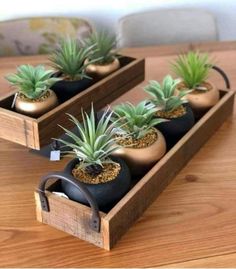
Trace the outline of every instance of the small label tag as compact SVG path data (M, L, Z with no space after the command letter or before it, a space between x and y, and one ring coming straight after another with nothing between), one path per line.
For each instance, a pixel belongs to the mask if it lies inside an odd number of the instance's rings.
M18 93L15 93L13 101L11 106L12 110L15 106L15 104Z
M61 192L51 192L54 194L58 196L63 197L67 199L69 199L69 197L65 194Z
M60 150L54 150L50 152L50 161L60 161Z

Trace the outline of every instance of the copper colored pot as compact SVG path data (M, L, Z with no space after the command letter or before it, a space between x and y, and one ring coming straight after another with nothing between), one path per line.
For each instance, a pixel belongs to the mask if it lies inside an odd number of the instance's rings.
M38 117L51 110L52 109L56 106L57 106L58 102L56 94L51 90L49 90L50 94L48 98L42 100L36 101L31 101L25 100L19 97L19 94L16 99L15 106L16 111L22 114L33 117Z
M94 77L94 76L97 77L101 78L104 77L118 69L119 69L120 65L120 63L118 59L116 58L114 58L113 62L112 62L108 64L101 65L97 64L89 64L86 68L86 73L91 76ZM85 60L85 64L89 63L88 62L88 60Z
M188 100L191 107L192 108L195 115L200 115L204 113L209 109L215 105L219 100L220 96L219 91L215 86L215 85L208 81L206 82L210 87L211 88L207 91L199 92L201 91L194 91L186 95L186 97Z
M130 169L132 175L135 176L142 176L146 172L165 154L166 150L166 143L164 137L161 133L160 131L156 130L157 131L158 139L151 146L144 148L139 148L123 147L117 150L113 153L113 155L118 156L125 160L125 161Z

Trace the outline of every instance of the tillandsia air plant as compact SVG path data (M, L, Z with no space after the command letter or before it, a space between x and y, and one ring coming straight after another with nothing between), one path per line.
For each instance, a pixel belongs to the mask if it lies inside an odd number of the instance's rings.
M123 146L114 153L114 154L124 159L127 163L133 176L141 176L165 154L166 150L166 143L164 138L160 131L155 126L167 120L155 117L157 110L154 104L146 101L142 101L136 105L128 102L118 105L113 108L114 115L111 120L116 122L117 132L116 134L117 144ZM121 120L117 122L117 118Z
M184 96L191 92L191 90L184 90L176 92L176 86L180 83L180 79L173 79L170 75L166 75L168 76L165 76L161 84L156 81L152 80L149 83L144 89L146 92L152 96L151 103L153 103L157 109L162 111L169 112L176 110L179 107L184 104L188 102L187 99L182 98L184 97Z
M6 78L10 83L12 86L16 87L20 95L22 95L27 98L31 100L39 99L40 98L45 95L52 85L62 79L53 77L52 76L54 72L53 70L46 70L44 66L40 65L39 65L35 67L31 65L22 65L17 68L17 72L14 74L8 75Z
M84 61L91 56L94 51L96 44L89 46L85 47L81 44L75 39L67 38L60 41L59 48L49 57L52 67L56 69L65 79L71 81L80 80L84 78L90 78L86 73L86 66L89 64L84 64ZM93 58L92 62L96 62L100 59Z
M76 127L78 131L79 135L75 134L69 130L61 126L60 127L64 130L66 135L72 139L72 142L69 142L62 139L55 139L71 149L68 153L80 160L79 166L81 168L85 168L88 172L99 173L102 171L104 163L110 163L114 162L108 157L119 147L116 143L114 136L116 132L115 128L116 122L111 124L110 121L112 116L112 112L107 109L103 114L97 124L96 123L95 113L92 105L91 111L89 116L85 111L81 110L82 118L82 124L72 115L68 114L70 119Z
M199 51L193 52L195 51L191 51L187 54L185 54L179 55L175 62L173 62L171 66L173 71L176 75L182 79L185 85L188 89L193 89L205 91L208 88L201 86L202 83L208 79L210 71L211 71L213 65L207 53L200 54Z
M185 97L194 90L188 90L184 89L179 91L176 88L180 81L179 79L173 79L169 74L163 78L163 80L161 84L156 81L150 81L148 85L143 89L152 96L151 103L154 104L158 111L155 116L159 118L164 118L169 120L168 122L164 122L159 125L158 128L164 136L166 140L167 146L170 149L194 124L194 118L192 110L190 106L185 104L189 102Z
M147 101L143 101L136 105L136 106L129 102L120 104L113 108L114 115L111 119L120 132L127 136L130 136L136 139L139 139L146 135L153 127L166 120L162 119L155 118L155 113L158 111L154 104L150 103L147 103Z
M90 63L94 60L99 59L96 63L102 65L111 63L117 55L117 53L115 49L116 45L116 36L111 34L106 31L102 31L98 32L93 32L90 36L90 37L85 40L85 45L88 47L94 46L92 52L89 56L88 59Z
M85 187L93 197L99 207L106 207L109 205L113 205L118 201L126 194L130 187L130 173L125 161L121 158L112 155L114 152L122 147L117 145L115 138L116 131L114 123L111 123L112 112L108 109L103 112L99 120L97 120L92 105L90 113L82 112L81 111L82 119L80 123L74 116L70 115L68 116L77 129L78 135L62 127L71 142L60 139L55 139L72 150L66 151L74 157L67 165L63 172L73 175L74 178L83 184L86 184ZM71 199L84 204L88 204L88 199L75 185L63 180L61 183L62 191ZM111 180L113 184L109 184Z

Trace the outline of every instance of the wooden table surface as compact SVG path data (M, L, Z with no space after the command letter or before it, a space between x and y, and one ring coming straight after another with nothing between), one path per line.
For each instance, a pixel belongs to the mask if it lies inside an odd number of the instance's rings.
M160 266L173 267L236 267L236 114L233 115L223 125L186 166L162 194L122 238L111 252L105 251L46 225L39 223L35 220L35 209L33 193L41 175L51 170L62 169L67 161L53 162L33 154L23 147L0 139L0 267L156 267ZM190 45L138 49L128 49L124 51L137 56L148 56L146 60L146 80L152 79L161 80L163 76L169 72L169 61L175 58L175 54L196 46ZM218 65L222 67L228 74L232 84L232 88L236 87L236 42L218 43L199 45L202 50L211 51ZM0 94L9 91L8 83L3 79L6 74L13 71L17 65L25 63L44 63L46 58L41 56L34 57L0 58ZM144 97L141 84L118 100L137 101ZM225 87L219 75L213 74L211 80L215 82L218 87Z

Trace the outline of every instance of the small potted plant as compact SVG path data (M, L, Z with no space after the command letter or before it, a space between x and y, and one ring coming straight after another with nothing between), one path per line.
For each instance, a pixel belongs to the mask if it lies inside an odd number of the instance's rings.
M158 124L158 128L164 136L166 140L168 147L169 148L175 144L195 123L194 116L191 108L184 97L192 91L190 90L186 90L176 91L176 87L180 81L179 79L174 80L170 75L164 77L162 84L160 84L156 81L150 81L148 85L143 89L152 96L152 99L149 101L156 106L157 110L155 115L156 117L168 119L168 121Z
M35 118L40 116L54 108L58 103L57 97L54 92L50 89L53 85L55 83L61 79L57 78L53 78L52 75L54 71L50 70L46 70L41 64L35 67L30 65L22 65L17 68L17 73L8 75L6 78L14 88L16 88L18 92L16 94L15 102L14 106L16 111L22 114L30 116Z
M120 65L119 59L117 58L115 49L114 48L116 44L116 36L103 31L104 32L93 32L89 38L85 40L85 42L86 46L90 47L94 45L95 45L93 51L89 56L85 62L87 64L86 71L88 74L94 77L100 78L104 77L118 69L119 69ZM93 62L93 61L97 59L99 59L99 61Z
M77 40L68 38L61 41L58 50L51 54L49 58L51 62L52 67L58 72L54 75L63 79L56 83L52 88L57 95L60 102L63 102L89 87L93 82L92 78L86 74L86 64L84 64L85 59L89 58L95 45L85 47L78 43ZM92 61L93 62L97 61L94 58Z
M181 91L182 90L191 89L192 91L186 95L186 99L187 98L194 112L197 117L201 115L218 102L219 98L219 92L215 85L208 81L209 74L212 68L212 65L210 60L208 54L201 54L198 52L194 52L192 51L184 55L180 55L172 65L172 70L177 76L181 78L181 82L177 85L177 89Z
M90 115L82 111L82 124L73 116L69 115L70 119L75 125L79 133L79 136L62 127L66 135L73 141L69 142L61 139L55 139L65 146L72 148L67 152L76 158L72 159L65 168L65 172L77 179L86 187L96 200L99 207L102 208L109 206L113 204L123 197L130 187L130 173L128 167L123 159L119 157L111 156L112 153L118 148L114 136L115 132L114 123L110 124L111 112L105 111L96 125L95 113L92 106ZM62 188L64 193L72 200L87 204L87 202L82 193L69 182L62 182Z
M157 162L166 152L166 143L164 138L160 131L153 127L166 120L155 118L155 114L157 110L153 104L143 101L136 105L136 106L130 103L123 103L114 107L112 120L117 128L116 136L117 144L123 147L116 149L113 153L113 155L122 157L127 163L131 171L131 174L135 176L141 176ZM118 122L117 119L121 119Z

